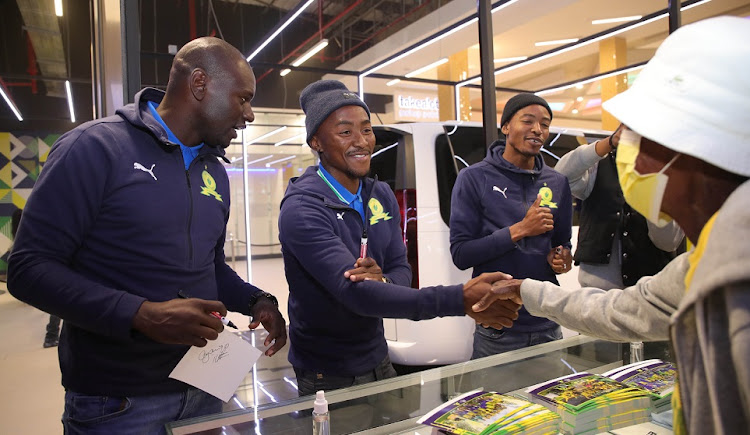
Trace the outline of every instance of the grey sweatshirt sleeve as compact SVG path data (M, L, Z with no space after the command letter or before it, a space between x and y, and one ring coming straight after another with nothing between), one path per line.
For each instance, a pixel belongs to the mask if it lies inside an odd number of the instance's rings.
M596 142L581 146L567 153L559 160L555 166L555 170L566 176L568 180L572 195L577 198L584 200L588 197L593 190L596 178L597 168L597 163L605 157L600 157L596 152L595 148Z
M634 285L621 290L615 289L609 291L593 288L584 288L572 290L565 289L550 283L527 279L521 284L521 295L527 310L534 316L546 317L565 327L592 336L612 341L656 341L669 339L669 318L675 311L685 292L684 285L684 278L688 268L688 252L674 259L657 275L650 277L643 277Z
M648 233L651 242L658 248L666 252L670 252L675 250L678 248L684 237L684 233L677 223L673 221L661 228L657 226L649 221L647 221Z

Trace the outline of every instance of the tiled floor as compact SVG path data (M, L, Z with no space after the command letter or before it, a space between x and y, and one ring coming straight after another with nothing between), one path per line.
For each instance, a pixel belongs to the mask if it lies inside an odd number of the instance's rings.
M61 433L60 417L63 409L63 389L60 383L60 375L56 348L42 349L48 315L16 300L6 291L0 297L0 364L0 421L0 432L10 434L46 434ZM2 289L6 289L3 282Z

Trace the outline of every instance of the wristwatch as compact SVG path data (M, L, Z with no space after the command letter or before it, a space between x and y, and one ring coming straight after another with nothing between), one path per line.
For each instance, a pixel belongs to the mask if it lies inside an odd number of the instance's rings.
M276 297L270 293L263 291L259 291L251 295L249 302L249 309L251 312L260 297L264 297L270 300L274 305L274 306L278 307L278 301Z
M384 283L392 283L392 281L388 278L386 276L382 276L381 281Z

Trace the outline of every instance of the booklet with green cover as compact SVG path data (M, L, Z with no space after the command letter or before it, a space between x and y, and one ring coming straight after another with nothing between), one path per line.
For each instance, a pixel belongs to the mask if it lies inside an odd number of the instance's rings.
M535 434L557 434L560 417L542 406L517 397L478 390L473 390L437 407L418 420L419 423L435 427L446 433L461 435L518 434L522 433Z

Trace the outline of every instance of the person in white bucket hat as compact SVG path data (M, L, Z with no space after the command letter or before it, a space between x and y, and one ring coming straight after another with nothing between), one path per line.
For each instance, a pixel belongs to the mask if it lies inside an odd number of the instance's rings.
M673 396L674 433L711 434L732 434L746 431L750 422L750 257L750 107L750 20L736 17L716 17L682 27L667 38L630 89L604 103L603 107L627 126L621 137L616 158L620 184L629 204L653 223L663 225L674 219L696 248L674 259L657 275L642 278L633 286L613 292L592 288L569 290L531 279L495 282L490 294L472 308L478 312L495 299L515 299L533 315L547 317L566 327L591 335L615 341L650 341L671 339L678 370L679 387Z

